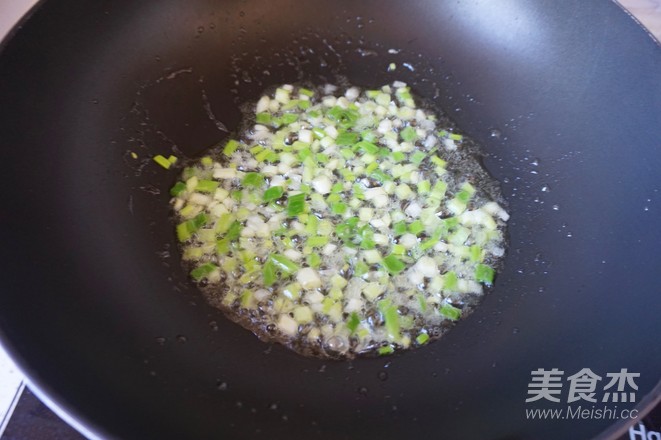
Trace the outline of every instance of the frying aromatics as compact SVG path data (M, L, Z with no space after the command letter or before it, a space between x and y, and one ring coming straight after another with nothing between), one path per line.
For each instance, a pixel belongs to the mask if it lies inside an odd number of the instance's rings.
M325 357L352 357L358 354L389 354L396 350L422 345L439 336L476 303L493 280L504 252L504 227L509 215L498 203L497 185L479 165L471 151L462 151L470 142L448 128L440 127L434 114L417 107L408 86L400 81L376 90L362 90L351 86L338 95L338 88L328 85L315 90L285 84L262 97L254 107L254 123L237 138L228 140L220 149L185 169L170 193L177 221L176 232L192 277L204 290L212 303L263 339L278 341L301 353Z

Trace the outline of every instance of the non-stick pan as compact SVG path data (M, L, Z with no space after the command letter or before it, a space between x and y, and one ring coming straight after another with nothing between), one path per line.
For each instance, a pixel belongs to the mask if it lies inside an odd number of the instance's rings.
M4 43L0 54L1 260L0 328L3 343L40 394L91 436L116 439L298 438L359 439L446 438L585 438L623 428L632 418L527 419L526 410L550 408L648 408L659 395L661 348L659 343L661 211L661 48L615 4L604 0L407 1L183 0L109 1L51 0L40 3ZM300 356L278 345L265 344L209 306L181 267L168 205L168 190L178 170L165 171L149 159L157 153L193 158L227 138L240 122L240 104L256 99L266 87L286 82L347 82L369 88L397 80L404 81L484 146L484 165L501 183L511 217L506 265L483 304L444 338L421 349L387 357L332 362ZM544 399L527 403L534 370L562 370L560 403ZM586 368L601 378L594 399L569 402L569 377ZM639 375L624 389L636 402L603 402L605 383L622 370Z

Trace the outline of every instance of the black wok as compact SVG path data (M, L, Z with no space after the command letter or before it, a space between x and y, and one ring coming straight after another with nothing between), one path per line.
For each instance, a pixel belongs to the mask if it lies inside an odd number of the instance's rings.
M615 4L608 1L373 1L215 0L110 1L54 0L41 3L4 44L0 56L0 151L2 162L0 330L2 341L36 389L90 436L129 439L204 438L446 438L584 438L621 430L629 420L526 420L525 409L568 406L549 402L525 403L532 370L559 368L567 377L586 367L601 376L624 369L637 373L637 408L644 412L658 396L661 361L658 318L661 302L659 285L661 126L661 48ZM193 157L226 138L240 121L239 104L255 99L266 86L293 81L336 82L342 77L360 86L376 86L400 79L453 118L462 130L484 144L486 168L500 181L512 215L509 228L511 246L494 290L475 312L441 340L419 350L392 357L333 362L304 358L278 345L268 346L208 305L181 268L169 216L167 191L178 173L161 169L148 159L157 153ZM393 74L386 71L390 61L399 65Z

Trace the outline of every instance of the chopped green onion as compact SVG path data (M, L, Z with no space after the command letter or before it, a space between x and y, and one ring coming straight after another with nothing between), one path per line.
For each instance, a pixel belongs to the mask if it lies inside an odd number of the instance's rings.
M176 229L177 235L180 242L183 242L189 239L196 232L203 226L207 223L208 219L207 214L201 213L192 219L191 219L179 224Z
M375 248L376 244L374 241L374 232L369 225L365 225L358 230L358 234L360 239L360 245L361 249L369 250Z
M361 277L369 272L369 267L365 262L361 261L360 261L355 264L354 269L354 275L358 277Z
M422 151L418 150L411 155L410 160L414 164L418 165L425 159L426 155L427 154Z
M254 187L256 188L262 186L265 180L263 175L259 173L254 172L246 173L242 181L242 185L245 187Z
M239 190L234 191L230 192L230 197L238 202L241 202L239 201L243 200L243 191Z
M460 191L455 195L456 199L465 204L470 200L471 194L467 191L461 190L463 191Z
M219 185L219 181L207 180L199 180L195 188L196 191L210 193L215 192Z
M262 269L262 274L265 287L270 287L274 285L277 280L277 273L276 268L273 262L269 259L267 260Z
M398 222L393 225L393 232L395 236L400 236L406 233L407 231L407 226L406 222L402 220Z
M231 226L235 219L233 215L229 213L224 213L226 214L221 215L216 223L215 230L216 234L223 234L227 232Z
M425 251L435 246L439 242L445 231L445 227L438 227L434 232L431 237L419 244L420 250Z
M271 254L269 259L276 268L288 274L292 274L299 270L299 266L283 255L275 254Z
M298 153L298 157L301 161L302 162L309 157L312 156L312 150L309 148L302 148Z
M347 148L342 148L344 149L340 149L340 153L344 159L348 159L347 160L352 158L356 156L355 155L353 151L351 149Z
M358 327L360 323L360 319L357 313L356 312L352 312L350 316L349 320L347 323L347 327L351 334L355 332Z
M400 317L396 305L392 305L389 300L381 300L378 304L379 309L382 315L385 322L386 332L387 330L388 339L392 341L398 341L401 339L400 326Z
M309 215L306 224L306 233L310 235L316 235L318 232L319 219L314 215Z
M400 130L400 135L403 140L407 142L411 142L417 139L417 134L416 130L412 127L410 126L406 126L401 132Z
M343 191L344 185L340 182L338 182L331 187L331 193L335 194L340 193Z
M437 156L432 156L430 159L432 162L433 163L438 166L444 168L447 164L447 162Z
M455 228L459 225L459 219L456 217L450 217L443 220L444 222L445 227L449 230Z
M418 294L417 297L420 308L424 313L427 309L427 303L424 295L420 294Z
M347 210L347 206L345 203L337 202L338 203L333 203L330 205L332 213L341 215L345 213Z
M263 197L263 201L267 203L281 198L282 197L284 193L284 189L280 186L275 186L268 188L264 193Z
M338 135L336 139L336 144L342 146L349 146L355 144L359 139L359 135L358 133L348 132L343 132Z
M258 113L256 116L256 122L259 124L270 124L272 119L270 113L262 112L264 113Z
M255 155L255 159L259 162L273 162L277 160L278 156L274 151L267 149L265 149Z
M379 355L386 355L391 354L394 352L394 348L390 345L385 346L379 347L378 352ZM391 63L391 65L394 65L394 63Z
M212 263L206 263L200 266L199 266L191 271L190 274L193 279L198 282L207 277L219 267Z
M361 132L361 137L364 141L372 143L378 139L377 134L370 130L363 130L365 131Z
M378 157L382 159L388 158L391 156L392 152L389 148L385 147L381 147L378 151Z
M313 236L315 237L311 237L306 241L306 245L312 247L320 247L326 245L329 241L329 237L325 236Z
M416 220L410 224L408 228L411 233L415 235L419 234L425 230L425 225L420 220Z
M431 184L429 180L425 180L418 182L417 187L418 193L422 194L426 194L430 192L431 190Z
M321 258L318 254L314 253L312 253L307 256L307 263L310 267L314 268L318 268L321 264Z
M444 280L444 288L449 291L456 291L457 289L458 283L458 279L456 273L453 271L449 271L443 276Z
M379 152L379 147L371 142L364 140L359 142L358 142L353 146L353 150L356 152L373 154L373 155Z
M216 251L219 255L223 255L228 254L231 248L231 242L230 240L226 238L221 238L223 239L218 240L216 244Z
M183 193L186 189L187 187L185 183L180 181L179 180L170 190L170 195L174 197L176 197Z
M470 248L470 260L474 262L478 262L482 261L483 257L483 251L481 247L477 245L472 245Z
M365 168L365 174L370 174L378 168L379 164L376 162L370 162Z
M467 176L455 159L466 160L468 152L450 152L462 136L440 128L439 120L426 109L417 108L409 86L399 83L366 92L350 86L342 95L333 96L330 86L313 90L285 84L256 102L252 116L254 132L245 132L221 145L221 158L206 155L184 170L170 192L177 220L177 239L182 242L182 259L192 265L190 275L197 282L207 281L219 294L218 302L241 316L250 316L256 326L273 325L289 345L323 351L333 335L348 342L337 354L351 356L367 351L390 355L395 349L424 345L433 339L428 331L440 319L459 320L462 311L451 304L477 289L494 281L497 250L505 245L498 207L489 205L483 192L473 199L477 189L460 176ZM160 156L159 165L169 168L176 162L176 157ZM378 306L378 319L365 316Z
M477 264L475 271L475 275L476 281L483 283L490 286L493 282L494 276L494 270L490 267L486 265L482 264Z
M244 290L240 298L240 304L242 308L254 308L255 304L254 303L254 295L252 291L248 290Z
M295 195L291 195L288 197L287 214L289 217L295 216L304 212L306 205L305 201L306 195L304 194L297 194Z
M242 228L241 223L238 221L234 221L230 226L228 229L226 235L225 233L225 238L226 238L231 241L235 241L240 237L240 233Z
M359 118L359 114L356 110L348 109L344 109L335 105L328 113L328 116L339 124L343 128L348 128L352 127Z
M331 193L326 199L327 203L331 204L331 205L339 202L342 200L342 196L338 193Z
M382 264L387 271L394 275L398 274L406 268L406 264L400 260L397 256L391 254L382 259Z
M172 164L170 160L169 160L165 157L161 155L157 155L153 157L154 162L155 162L161 166L166 169L170 168Z
M461 310L447 303L442 305L440 312L443 316L452 320L456 320L460 318L461 316Z
M282 125L289 125L297 121L299 117L295 114L291 113L285 113L281 118L280 122L281 120Z
M240 145L238 141L231 139L226 143L226 144L223 150L223 154L226 156L232 156L233 153L238 149Z
M370 175L370 177L382 183L392 180L390 176L379 169L375 169Z

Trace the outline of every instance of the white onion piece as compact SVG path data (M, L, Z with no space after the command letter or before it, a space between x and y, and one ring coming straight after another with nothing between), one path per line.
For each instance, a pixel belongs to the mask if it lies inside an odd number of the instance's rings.
M299 282L304 289L315 289L321 287L321 280L319 276L315 270L309 267L306 267L299 270L296 276L297 281Z

